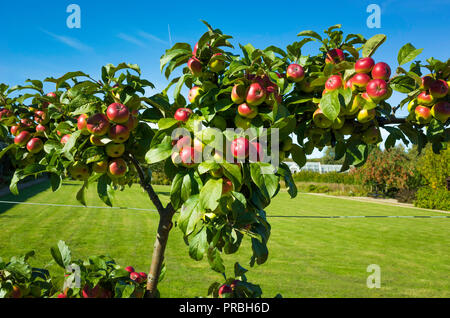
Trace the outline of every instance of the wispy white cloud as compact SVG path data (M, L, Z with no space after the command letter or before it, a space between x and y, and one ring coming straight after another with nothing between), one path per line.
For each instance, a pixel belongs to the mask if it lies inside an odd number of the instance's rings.
M94 50L89 46L74 38L69 37L56 34L55 34L44 29L40 30L45 33L51 37L55 40L64 44L79 51L85 52L92 51Z
M133 36L123 33L119 33L117 36L122 39L126 41L137 45L141 47L146 47L146 45L144 42L137 38Z
M168 42L157 37L153 35L143 31L139 31L138 34L139 36L148 40L155 41L164 44L169 44Z

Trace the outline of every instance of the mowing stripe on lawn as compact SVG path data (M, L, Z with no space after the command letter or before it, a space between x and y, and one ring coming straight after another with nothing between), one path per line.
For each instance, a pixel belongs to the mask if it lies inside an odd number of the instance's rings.
M55 204L37 203L25 202L5 201L0 201L0 203L5 204L13 204L34 205L42 206L63 207L75 207L79 208L79 207L83 208L100 209L112 209L131 210L148 211L157 212L157 210L153 209L134 208L124 207L107 207L93 206L73 205Z
M268 215L267 217L274 218L315 218L320 219L327 218L325 219L341 218L450 218L450 216L385 216L381 215L365 216L310 216L306 215L302 216L272 216ZM92 209L108 209L131 210L146 211L157 212L157 210L151 209L136 208L118 207L108 207L94 206L72 205L56 204L36 203L26 202L4 201L0 201L0 203L5 204L12 204L35 205L41 206L64 207L91 208Z

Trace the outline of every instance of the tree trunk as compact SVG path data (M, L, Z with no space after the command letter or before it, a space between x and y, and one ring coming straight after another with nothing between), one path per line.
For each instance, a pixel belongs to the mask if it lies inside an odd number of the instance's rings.
M174 209L170 203L164 208L158 196L151 185L150 178L147 178L139 162L131 153L127 155L135 167L138 173L141 185L148 195L150 199L156 207L160 217L159 222L156 239L154 246L152 257L151 265L147 279L147 284L145 296L147 298L153 298L158 297L158 293L157 286L158 284L162 266L164 259L164 255L170 231L172 227L172 219L175 213Z
M162 265L164 261L164 256L167 243L170 231L172 227L172 218L175 212L171 205L169 204L160 218L156 239L154 246L151 265L148 276L147 285L147 291L145 296L149 298L154 298L158 296L157 287L159 279L161 272Z

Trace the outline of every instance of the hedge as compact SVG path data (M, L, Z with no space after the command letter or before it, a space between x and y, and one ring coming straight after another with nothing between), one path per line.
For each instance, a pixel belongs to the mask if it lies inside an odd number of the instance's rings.
M416 200L414 201L414 205L421 208L436 209L450 211L450 191L443 189L433 189L430 187L422 187L417 191L416 196Z

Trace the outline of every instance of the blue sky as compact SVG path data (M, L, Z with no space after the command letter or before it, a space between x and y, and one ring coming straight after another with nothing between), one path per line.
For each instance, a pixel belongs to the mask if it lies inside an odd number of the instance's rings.
M169 24L172 43L188 42L193 45L206 29L200 20L205 20L225 33L234 36L233 45L251 43L256 47L264 48L273 44L283 48L297 39L297 32L311 29L320 33L330 26L341 22L345 33L361 33L367 38L378 33L385 33L388 39L373 57L378 61L385 61L395 69L397 53L403 44L410 42L417 48L425 48L419 59L423 60L431 56L444 60L450 56L449 25L450 0L408 1L289 1L172 1L120 1L114 0L104 1L64 0L2 2L2 40L0 44L0 82L14 85L21 84L28 78L41 79L50 76L58 77L69 71L81 70L96 78L100 78L100 67L104 64L125 62L139 64L145 77L158 86L152 93L156 93L164 88L167 82L159 71L159 58L170 45L168 28ZM366 24L367 16L366 8L371 2L381 6L381 29L369 29ZM73 3L81 7L81 29L69 29L65 23L69 15L66 11L67 6ZM304 53L314 52L315 44L308 44ZM394 94L391 102L396 103L400 98Z

